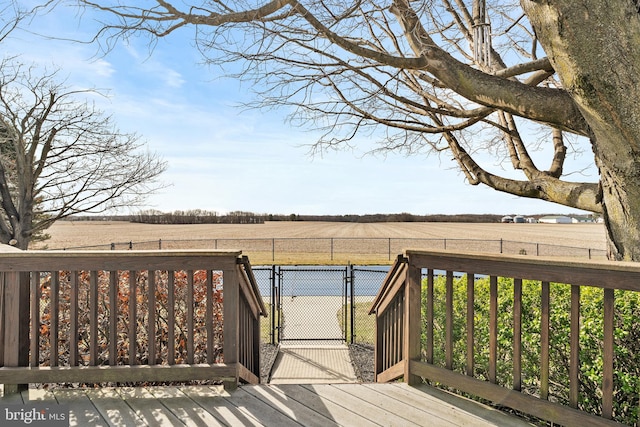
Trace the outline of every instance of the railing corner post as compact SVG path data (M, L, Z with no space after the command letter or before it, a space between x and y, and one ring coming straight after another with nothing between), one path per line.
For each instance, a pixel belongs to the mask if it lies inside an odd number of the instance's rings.
M13 367L29 366L29 342L30 299L29 295L30 289L29 273L17 272L4 272L0 276L3 283L4 317L2 323L4 330L3 356L4 366ZM28 384L4 384L4 391L5 395L17 393L28 388Z
M408 263L407 280L405 288L405 344L404 352L405 356L405 370L404 374L405 382L412 386L421 383L421 378L411 373L411 361L420 361L421 353L421 278L422 280L421 268L412 263L410 257Z
M239 380L238 364L239 362L239 309L240 302L239 281L238 273L235 268L223 269L223 359L225 364L234 367L235 377L235 381L224 381L224 388L231 391L237 387Z

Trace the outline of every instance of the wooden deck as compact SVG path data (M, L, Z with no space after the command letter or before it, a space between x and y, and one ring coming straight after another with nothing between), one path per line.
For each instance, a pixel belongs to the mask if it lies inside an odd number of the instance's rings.
M0 399L1 405L12 404L25 405L37 403L65 404L70 411L70 426L283 426L395 426L520 426L529 425L519 419L471 401L425 386L413 387L400 383L384 384L322 384L300 385L245 385L230 393L217 386L108 388L84 390L60 389L50 391L34 389Z

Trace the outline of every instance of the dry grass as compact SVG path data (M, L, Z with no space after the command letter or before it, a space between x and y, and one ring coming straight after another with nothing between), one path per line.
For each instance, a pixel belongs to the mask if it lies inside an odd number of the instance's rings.
M445 249L497 252L500 239L504 240L504 252L534 254L541 251L540 255L550 254L550 245L560 245L578 248L605 249L605 230L602 224L481 224L459 223L373 223L369 224L310 222L269 222L262 224L157 225L107 221L81 222L62 221L53 225L49 231L51 239L45 243L48 248L57 249L87 246L101 246L107 250L109 244L116 243L116 249L127 249L129 240L134 242L134 249L158 249L162 239L162 249L200 248L205 249L240 249L249 256L254 265L262 263L350 263L359 264L387 263L406 248ZM576 256L584 256L586 250L576 250Z

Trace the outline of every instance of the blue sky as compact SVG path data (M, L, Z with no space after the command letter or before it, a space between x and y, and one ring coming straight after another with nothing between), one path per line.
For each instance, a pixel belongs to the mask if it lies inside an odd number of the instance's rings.
M486 188L469 186L448 156L363 155L369 141L361 140L356 149L310 156L308 145L316 141L318 134L290 126L285 122L287 110L264 112L240 109L237 104L251 98L251 87L223 77L221 71L204 66L191 40L192 31L183 31L162 41L150 53L146 40L131 39L128 43L119 43L108 55L99 54L95 45L48 39L26 32L16 32L1 45L5 55L20 54L23 62L58 67L69 85L84 88L97 88L109 94L108 99L95 99L105 112L113 115L122 131L138 133L147 142L149 150L157 152L168 162L168 169L161 179L170 186L149 198L149 208L170 211L178 209L206 209L223 213L236 210L280 214L352 214L409 212L415 214L495 213L500 214L569 213L577 210L535 200L522 199ZM88 15L80 25L73 10L59 9L48 15L37 18L29 27L41 34L55 34L62 38L90 38L92 34ZM595 171L580 180L596 180ZM587 152L579 162L589 163L591 157Z

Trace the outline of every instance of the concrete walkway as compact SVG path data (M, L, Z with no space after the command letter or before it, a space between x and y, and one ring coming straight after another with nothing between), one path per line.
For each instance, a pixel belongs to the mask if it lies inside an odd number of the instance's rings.
M299 296L291 297L287 296L282 298L284 326L282 334L283 340L278 355L272 370L270 384L308 384L331 383L356 383L357 379L350 358L347 346L340 343L344 335L338 319L344 302L343 297L321 296ZM322 339L327 341L315 341Z
M309 384L332 383L358 383L349 355L348 348L344 345L322 346L301 346L297 345L293 346L282 345L272 371L270 384Z

